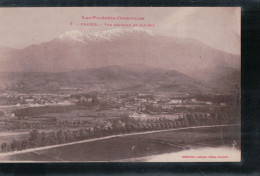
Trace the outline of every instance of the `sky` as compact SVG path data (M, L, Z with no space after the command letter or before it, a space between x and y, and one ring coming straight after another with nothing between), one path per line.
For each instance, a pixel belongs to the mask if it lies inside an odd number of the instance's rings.
M0 8L0 47L23 48L31 45L49 41L56 38L64 32L76 29L84 33L89 33L98 31L111 29L111 27L104 27L104 23L111 23L140 24L138 23L149 24L154 24L154 27L143 27L157 34L166 36L192 38L200 41L212 47L229 53L240 54L241 48L240 44L241 32L241 9L238 7L34 7L27 8L22 7L18 8ZM119 16L124 17L144 17L144 21L134 20L90 20L82 19L82 16L106 16L115 17ZM75 24L90 23L98 23L98 27L88 26L80 26ZM123 27L128 29L132 27ZM73 25L69 24L73 21Z

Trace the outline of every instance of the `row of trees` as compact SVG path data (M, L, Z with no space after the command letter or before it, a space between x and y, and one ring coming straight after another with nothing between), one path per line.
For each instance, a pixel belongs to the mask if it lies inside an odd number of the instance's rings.
M192 113L184 115L184 117L173 120L171 120L164 118L142 120L129 117L124 117L112 120L111 121L111 125L106 126L104 125L100 125L93 127L88 127L75 130L67 130L63 131L61 130L48 133L44 132L40 132L35 129L31 131L29 138L19 141L14 140L10 143L2 143L1 148L2 152L22 150L26 149L65 143L87 139L94 138L102 137L117 134L121 134L134 132L149 131L170 129L186 127L205 125L228 124L233 123L237 120L237 116L232 116L233 118L228 117L224 115L210 114L201 113L199 114Z
M88 120L78 120L68 121L70 120L57 121L56 118L50 118L46 120L32 122L26 121L12 121L6 120L3 126L0 127L3 129L11 130L26 129L43 129L57 127L63 127L76 128L86 126L87 124L91 124L92 123Z

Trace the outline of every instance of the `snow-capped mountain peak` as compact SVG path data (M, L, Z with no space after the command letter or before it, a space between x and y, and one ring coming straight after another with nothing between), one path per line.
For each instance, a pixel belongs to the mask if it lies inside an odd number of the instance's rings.
M71 30L73 31L68 31L63 34L62 34L58 37L61 39L70 39L82 42L84 42L84 34L82 33L78 30Z
M143 29L141 28L124 29L120 28L116 28L112 29L103 31L99 31L87 34L86 33L86 37L90 40L111 40L117 37L119 37L125 34L130 33L139 33L141 32L146 33L153 36L154 34L153 35L152 31Z
M114 39L129 33L145 33L149 35L154 36L153 32L152 31L136 27L136 28L127 29L117 28L112 29L108 30L93 32L84 34L81 32L77 30L68 31L58 37L61 39L69 39L74 40L85 43L85 41L110 41Z

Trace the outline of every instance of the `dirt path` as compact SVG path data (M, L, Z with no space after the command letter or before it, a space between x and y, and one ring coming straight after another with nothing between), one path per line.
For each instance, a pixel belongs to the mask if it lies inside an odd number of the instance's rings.
M103 137L100 138L90 139L79 141L62 144L60 144L49 146L42 147L29 149L24 150L20 151L9 152L5 153L0 153L0 157L2 157L19 154L25 153L38 151L41 150L50 149L65 146L77 144L89 142L101 140L108 139L116 137L132 136L134 135L149 134L156 133L173 131L189 129L207 128L218 127L236 126L238 126L241 124L231 124L229 125L219 125L203 126L189 127L173 129L162 130L154 131L136 132L137 133L121 134L115 135Z
M0 137L14 136L23 135L27 135L31 132L26 131L24 132L2 132L0 133Z

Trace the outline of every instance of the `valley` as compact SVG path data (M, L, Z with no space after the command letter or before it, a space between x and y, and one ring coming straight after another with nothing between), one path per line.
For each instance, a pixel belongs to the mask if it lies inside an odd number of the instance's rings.
M240 91L240 55L227 53L213 48L197 40L193 39L161 36L147 29L137 28L129 29L115 28L110 30L98 31L85 34L77 30L68 31L49 41L38 44L31 45L21 49L0 48L0 156L1 160L16 161L107 161L136 160L154 155L211 147L231 147L240 151L241 100Z

